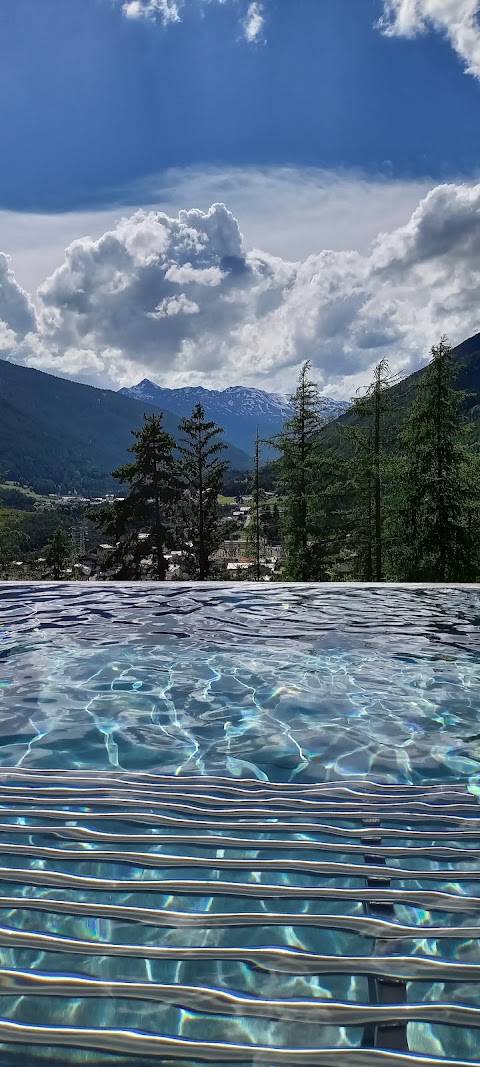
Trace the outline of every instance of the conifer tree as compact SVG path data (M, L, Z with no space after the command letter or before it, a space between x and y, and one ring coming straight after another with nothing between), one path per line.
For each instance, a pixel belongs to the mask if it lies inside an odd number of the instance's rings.
M470 580L477 576L478 544L479 460L469 441L471 433L463 412L466 394L454 387L462 366L454 360L447 338L442 337L439 344L431 348L432 360L418 380L415 398L408 415L400 441L401 458L392 510L395 538L396 573L399 579L436 582Z
M268 528L268 540L270 544L278 544L281 536L281 517L279 507L277 502L275 502L270 510L270 516Z
M132 431L135 441L129 450L135 457L133 462L125 464L112 473L121 484L129 486L125 499L117 501L110 507L95 513L95 521L113 541L114 547L106 561L118 579L152 578L156 580L164 580L167 572L165 549L171 545L176 502L179 494L179 479L173 452L175 441L162 427L162 415L144 416L144 425L140 431Z
M263 532L262 525L262 502L264 498L264 493L260 486L260 474L261 444L257 428L255 443L254 464L251 481L252 481L252 499L250 511L249 521L247 529L247 544L254 557L254 573L256 582L261 580L261 556L262 536Z
M260 517L260 527L262 537L266 544L271 545L278 544L280 537L280 514L277 502L271 505L267 499L261 500Z
M200 580L207 580L211 574L213 553L219 546L224 536L224 531L218 504L218 496L222 488L224 476L228 468L228 462L219 457L226 447L221 438L223 430L212 421L206 421L203 407L199 402L195 407L190 418L184 418L179 427L183 436L180 445L181 458L179 466L179 474L183 488L181 519L185 540L189 547L184 556L184 565L190 577Z
M73 550L72 541L66 530L62 527L58 527L50 541L45 548L45 557L47 565L51 569L54 580L60 580L62 573L72 558Z
M300 372L297 390L291 398L293 413L281 433L271 442L283 454L281 460L284 500L283 521L286 555L284 576L287 580L298 581L325 580L326 544L324 537L325 511L324 505L322 477L328 457L322 446L319 433L326 420L322 414L321 401L316 384L309 379L310 363L306 361Z
M350 473L350 488L352 499L352 533L356 559L356 577L363 581L382 581L384 576L384 483L385 465L384 461L385 443L384 416L391 407L392 402L387 392L395 380L390 374L387 361L383 359L376 367L373 381L364 394L356 397L353 402L351 412L358 420L356 427L346 427L344 431L353 444L353 454Z

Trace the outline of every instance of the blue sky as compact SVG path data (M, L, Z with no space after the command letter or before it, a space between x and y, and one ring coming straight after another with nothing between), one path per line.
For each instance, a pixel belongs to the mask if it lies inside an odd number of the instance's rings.
M348 393L394 345L399 370L415 368L439 333L448 331L455 342L479 327L476 231L480 136L480 2L469 0L309 0L1 0L0 85L3 166L0 170L0 249L8 258L0 262L0 345L3 356L103 385L130 384L145 374L166 384L229 384L237 382L287 389L301 361L311 357L323 388L338 395Z
M351 167L410 178L423 174L439 179L475 170L478 162L479 84L464 75L462 62L441 35L430 33L416 39L386 38L373 28L383 9L379 0L269 0L263 40L248 45L239 25L239 3L187 4L181 22L165 27L161 21L127 19L112 0L17 0L4 4L0 48L3 154L10 164L0 172L0 206L10 209L55 211L109 203L113 194L167 168L209 164L234 166L295 164L334 169Z

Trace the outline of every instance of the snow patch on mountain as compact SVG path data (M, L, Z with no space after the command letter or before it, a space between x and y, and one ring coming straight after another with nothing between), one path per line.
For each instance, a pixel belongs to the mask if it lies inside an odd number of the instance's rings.
M174 413L180 418L190 416L195 405L201 402L207 419L214 421L223 428L227 440L252 456L257 431L263 441L270 440L280 433L285 423L293 415L289 397L278 393L270 393L260 389L238 386L231 386L224 390L210 390L203 387L186 387L175 389L163 388L145 378L135 386L120 390L123 394ZM322 398L324 414L329 419L337 418L349 405L345 402ZM263 459L273 458L277 453L265 443L262 447Z
M145 378L135 386L119 390L124 394L144 401L161 405L167 402L170 410L184 409L186 403L192 407L199 402L210 409L217 408L219 415L226 409L239 415L247 415L252 417L259 415L286 420L291 417L292 409L288 395L277 393L271 393L252 387L232 386L222 390L210 390L203 387L185 387L177 389L170 389L159 386ZM322 407L327 417L336 418L349 407L349 402L337 400L328 397L322 397Z

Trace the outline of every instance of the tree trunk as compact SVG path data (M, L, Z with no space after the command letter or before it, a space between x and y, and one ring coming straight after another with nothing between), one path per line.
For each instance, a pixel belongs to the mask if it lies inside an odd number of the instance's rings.
M443 365L440 357L437 361L437 369L436 426L437 506L438 545L439 553L437 579L441 581L446 581L446 558L445 501L442 431L442 377Z
M260 515L259 492L259 473L260 455L258 430L257 428L255 458L255 510L256 532L256 539L255 543L256 553L256 579L259 583L261 576L260 551Z
M205 559L205 541L204 518L204 507L203 468L203 458L200 438L198 444L198 467L197 471L198 475L199 493L199 580L205 580L208 576L208 560Z
M365 581L371 582L373 578L373 561L372 528L373 509L371 472L369 468L368 474L367 501L367 528L368 532L367 539Z
M153 480L154 492L155 522L155 546L156 568L156 576L159 581L164 580L164 569L162 545L160 541L160 523L161 525L158 480L157 460L155 455L154 458Z
M307 519L306 480L306 412L305 389L305 376L302 382L301 416L300 431L300 510L299 521L301 533L301 572L300 581L308 581L307 564L307 554L308 542Z
M375 579L378 583L383 580L382 569L382 537L381 504L380 459L381 444L380 435L381 401L381 363L376 369L375 384L374 439L374 495L375 517Z

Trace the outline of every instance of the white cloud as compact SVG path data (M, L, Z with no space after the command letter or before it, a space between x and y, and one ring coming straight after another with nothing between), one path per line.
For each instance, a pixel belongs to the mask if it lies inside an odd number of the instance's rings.
M449 266L467 261L473 267L479 251L480 217L480 185L457 184L451 183L435 187L421 202L406 225L389 234L382 234L375 243L372 260L382 270L404 272L431 262L444 263L447 256Z
M124 0L123 7L123 11L127 18L134 19L161 19L166 26L169 23L180 21L180 16L178 3L174 0Z
M154 368L160 349L166 369L174 369L190 344L194 363L198 338L213 339L227 334L245 316L245 299L257 281L256 269L244 253L241 234L234 216L221 204L205 212L196 209L180 211L178 217L172 218L163 213L139 211L96 241L89 238L75 241L67 250L64 262L39 290L41 309L39 315L40 331L49 352L55 352L63 367L66 350L122 351L126 360L135 362L137 353L147 367ZM115 380L115 371L106 360L103 373Z
M194 282L201 285L212 286L216 286L221 283L224 273L218 267L194 268L191 263L187 263L181 266L174 264L166 271L165 278L168 281L174 282L180 285Z
M0 252L0 358L15 359L19 352L21 343L31 331L35 331L37 326L35 309L27 292L19 285L11 268L9 257Z
M169 316L189 314L196 314L200 312L199 305L190 299L183 293L178 296L165 297L156 308L151 312L146 312L150 318L159 319Z
M380 21L380 26L385 34L395 36L413 37L431 28L443 33L449 40L456 53L464 62L469 73L480 78L480 0L384 0L384 13Z
M35 327L35 311L32 303L26 291L19 285L11 268L9 257L3 253L0 253L0 318L17 334L22 338Z
M136 211L96 239L88 237L76 240L67 248L63 262L40 287L36 320L30 301L7 268L9 298L0 306L7 346L15 333L15 358L25 363L102 385L131 384L146 376L170 385L202 384L209 386L252 384L288 391L303 360L310 358L322 387L332 394L348 396L368 377L375 362L387 355L393 370L415 370L439 335L446 332L454 344L480 329L480 184L452 183L431 189L401 223L378 235L367 249L321 249L296 260L249 249L234 215L221 203L207 209L182 210L175 216L156 211Z
M251 43L260 39L263 30L265 19L263 5L258 0L254 0L248 7L244 22L244 30L247 41Z
M386 36L400 36L412 38L431 29L446 36L457 54L465 64L467 71L480 78L480 0L383 0L383 13L378 22L378 26ZM265 23L265 6L273 6L270 0L118 0L126 17L132 20L160 21L164 26L181 20L183 13L188 6L203 8L212 3L224 4L231 3L233 8L238 8L239 1L243 6L242 22L245 39L251 43L261 39ZM293 10L295 0L291 0Z
M187 6L195 5L199 8L204 8L207 4L215 2L219 4L229 3L231 0L123 0L122 9L125 16L132 20L160 21L164 26L180 22L182 14ZM246 40L251 43L259 40L264 26L264 18L263 3L259 0L252 0L246 7L242 23ZM237 4L239 0L232 0L232 5ZM243 1L247 4L247 0Z
M7 324L4 320L0 319L0 359L13 359L18 351L18 339L16 333Z
M376 179L353 173L331 173L318 168L253 166L246 168L198 168L172 169L143 181L119 194L117 205L95 210L45 215L0 211L0 230L3 246L9 250L16 276L22 286L33 294L63 259L66 247L78 238L88 235L94 240L117 227L120 220L146 204L173 217L186 204L195 204L204 211L214 202L226 202L235 216L241 219L246 248L264 248L284 259L301 260L323 248L366 252L378 232L395 230L407 220L422 197L436 185L428 178L411 181ZM214 276L203 273L204 283Z

